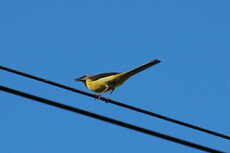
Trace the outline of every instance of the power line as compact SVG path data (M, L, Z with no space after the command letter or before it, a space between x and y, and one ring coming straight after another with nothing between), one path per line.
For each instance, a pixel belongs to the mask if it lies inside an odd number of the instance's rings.
M113 119L103 116L93 113L83 110L73 107L66 105L53 101L36 96L29 94L16 90L2 86L0 86L0 90L2 90L6 92L20 96L37 101L43 103L57 107L63 109L77 113L90 117L94 118L107 122L131 129L137 131L150 135L154 136L171 141L188 146L194 148L208 152L217 153L222 153L224 152L214 149L208 147L193 143L180 139L170 136L163 134L150 130L140 127L130 124L117 120Z
M145 114L159 118L165 120L181 125L197 130L213 135L224 138L230 140L230 136L229 136L216 132L210 130L197 126L184 122L174 119L168 117L155 113L142 109L129 105L122 103L109 99L109 100L103 97L101 97L100 100L114 104L125 108L129 109ZM85 95L90 97L97 98L98 98L98 95L88 93L77 89L60 84L52 81L48 80L35 76L22 72L12 69L2 66L0 66L0 69L13 73L20 75L36 80L58 87L71 91Z

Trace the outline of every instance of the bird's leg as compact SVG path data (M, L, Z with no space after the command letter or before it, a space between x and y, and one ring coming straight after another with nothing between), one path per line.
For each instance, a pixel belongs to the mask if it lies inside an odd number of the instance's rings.
M98 99L100 99L102 94L106 92L109 88L109 86L106 86L105 90L99 94Z
M114 87L108 96L107 99L108 101L111 95L115 89Z

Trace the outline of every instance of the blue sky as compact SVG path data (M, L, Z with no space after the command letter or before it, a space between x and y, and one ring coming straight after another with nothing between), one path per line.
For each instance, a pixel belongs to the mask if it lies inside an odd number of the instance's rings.
M230 135L229 111L230 87L230 50L229 44L230 36L230 18L229 1L216 1L212 0L174 1L165 0L161 1L138 0L128 1L106 1L100 0L96 1L56 0L30 0L13 1L1 0L0 5L0 60L2 65L64 84L81 90L88 91L82 83L74 82L74 78L79 77L86 73L95 74L106 72L124 72L157 58L161 60L161 63L133 77L120 87L116 89L111 98L118 101L199 126L228 135ZM78 152L85 153L93 152L108 153L123 152L127 153L154 152L160 153L177 152L197 153L201 151L178 144L110 124L9 94L0 92L0 136L0 152L9 153L21 152L26 153L74 153ZM230 151L229 141L155 118L99 101L36 81L2 71L0 73L2 85L66 104L156 131L223 151Z

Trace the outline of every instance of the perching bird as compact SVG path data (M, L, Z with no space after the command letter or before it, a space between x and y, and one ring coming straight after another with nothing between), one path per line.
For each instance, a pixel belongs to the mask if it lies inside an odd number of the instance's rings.
M109 99L112 93L115 89L116 88L121 85L128 79L132 76L154 65L160 63L160 60L156 59L139 67L138 67L127 72L121 73L117 73L115 72L98 74L96 75L86 74L79 78L77 78L74 80L83 82L87 88L94 92L99 93L100 93L98 99L100 99L101 95L106 92L108 91L112 91L111 92L108 96L107 99Z

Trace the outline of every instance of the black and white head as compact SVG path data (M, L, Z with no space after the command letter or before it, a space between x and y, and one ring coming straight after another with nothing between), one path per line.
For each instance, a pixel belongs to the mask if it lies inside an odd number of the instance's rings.
M93 76L93 75L90 74L86 74L82 76L82 77L74 79L77 81L85 82L85 81Z

